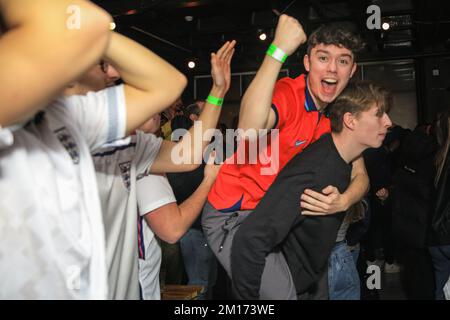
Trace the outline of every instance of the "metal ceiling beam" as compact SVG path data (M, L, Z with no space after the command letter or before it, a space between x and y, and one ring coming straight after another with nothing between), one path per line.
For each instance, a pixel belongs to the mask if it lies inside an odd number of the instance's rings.
M147 31L146 31L134 26L131 26L131 29L135 30L139 32L155 39L159 41L169 45L173 47L183 51L191 54L193 51L189 49L183 47L172 42L162 38Z

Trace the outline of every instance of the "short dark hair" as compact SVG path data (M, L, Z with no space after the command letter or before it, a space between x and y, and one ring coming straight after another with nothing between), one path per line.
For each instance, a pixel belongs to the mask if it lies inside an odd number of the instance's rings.
M353 32L348 28L341 24L328 24L321 26L312 33L309 37L307 43L307 54L310 55L312 49L316 46L320 44L329 45L334 45L346 48L352 52L355 57L356 53L363 49L364 45L363 41L359 35Z
M189 118L191 114L198 115L196 116L200 116L201 112L201 110L197 103L193 103L185 107L185 108L183 112L185 116Z
M184 115L176 115L171 121L171 128L172 132L178 129L184 129L189 130L193 124L192 120L187 117Z
M327 108L327 109L331 123L331 131L337 133L341 132L343 128L343 120L344 114L348 112L355 115L370 109L375 102L379 109L377 115L381 117L385 113L389 112L391 106L392 98L389 92L382 87L370 82L364 81L356 81L349 84L343 91Z

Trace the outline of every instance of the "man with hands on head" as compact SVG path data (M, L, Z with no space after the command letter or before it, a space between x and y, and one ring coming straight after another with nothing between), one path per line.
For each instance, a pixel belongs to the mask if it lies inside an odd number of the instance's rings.
M108 291L105 257L104 230L94 168L90 152L110 141L120 138L141 124L150 116L161 111L180 95L186 84L185 77L163 60L145 48L126 38L109 31L110 15L89 2L80 0L68 1L32 0L16 1L0 0L0 11L6 25L6 32L0 36L0 78L4 84L0 90L0 97L5 106L0 113L0 124L5 127L0 133L0 190L3 195L0 205L0 256L8 256L8 263L0 266L1 297L23 299L105 299ZM64 97L62 90L72 84L103 57L121 72L125 84L82 96ZM79 6L82 18L79 29L67 29L67 8L72 5ZM13 74L15 81L10 81Z
M205 170L205 179L193 195L178 207L164 172L182 172L194 170L202 163L204 149L209 143L212 135L208 130L215 128L221 112L221 105L216 101L223 98L229 89L231 76L230 65L236 41L228 41L217 52L212 54L211 61L213 84L205 106L199 118L201 129L200 134L194 134L194 128L188 131L189 135L177 143L161 139L152 134L159 129L160 121L159 115L149 118L129 137L104 146L93 154L105 226L108 275L111 299L139 299L141 294L143 299L160 299L159 281L159 272L161 255L159 246L154 238L154 234L166 242L174 243L184 234L199 214L218 170L211 163ZM181 153L186 161L180 163L177 158ZM173 101L182 93L174 92ZM172 90L173 85L167 85L166 91ZM139 248L135 247L139 239ZM155 69L149 66L149 70Z

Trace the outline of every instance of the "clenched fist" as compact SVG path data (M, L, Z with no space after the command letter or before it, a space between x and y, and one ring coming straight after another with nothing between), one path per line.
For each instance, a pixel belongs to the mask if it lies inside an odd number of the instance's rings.
M284 14L280 16L277 26L273 43L287 54L290 55L295 52L300 45L306 42L307 37L300 23L294 18Z

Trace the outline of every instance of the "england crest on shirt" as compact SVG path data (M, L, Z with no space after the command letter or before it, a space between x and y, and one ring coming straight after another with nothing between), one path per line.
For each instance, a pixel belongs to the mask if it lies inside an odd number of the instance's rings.
M119 167L124 184L128 191L129 189L130 191L130 177L131 165L131 161L127 161L119 164Z
M69 154L74 164L79 164L80 159L80 155L79 151L78 146L73 138L70 134L66 127L62 127L62 128L55 130L54 132L61 143Z

